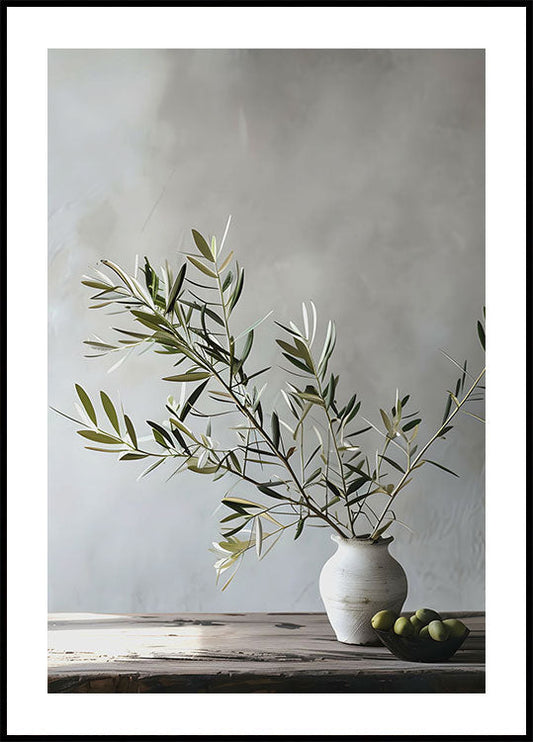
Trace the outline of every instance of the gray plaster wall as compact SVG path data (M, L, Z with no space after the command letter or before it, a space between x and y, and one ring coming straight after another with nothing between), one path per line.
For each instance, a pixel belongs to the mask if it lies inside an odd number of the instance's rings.
M235 322L242 329L273 308L277 321L298 320L302 300L315 301L323 332L330 317L337 323L338 343L332 362L346 397L356 390L363 401L362 414L379 424L379 407L391 407L397 386L425 416L419 435L425 440L442 417L446 390L456 381L456 370L439 352L440 347L479 370L483 362L474 327L484 303L484 54L478 50L53 50L49 58L49 403L72 415L77 381L94 396L103 388L139 422L163 419L169 369L166 357L148 354L133 358L109 374L114 358L85 359L83 342L91 333L110 338L107 327L115 318L88 310L89 291L80 285L80 278L105 257L133 269L135 255L149 255L154 265L181 260L177 252L190 246L190 227L221 236L228 214L233 216L228 242L247 271L245 292ZM54 611L322 611L318 588L318 571L335 549L326 530L309 528L296 543L287 535L261 563L251 556L226 592L216 587L210 543L217 538L219 513L214 512L226 486L189 473L167 482L162 468L138 482L143 462L116 463L114 457L85 450L73 424L51 412L49 427L49 608ZM433 456L462 475L457 479L427 466L398 499L397 514L413 531L396 527L392 551L409 575L408 608L428 605L438 609L482 609L484 602L484 429L475 419L463 417L451 435L434 449ZM257 364L279 363L273 321L266 322L256 340ZM273 389L284 374L277 369L272 378Z

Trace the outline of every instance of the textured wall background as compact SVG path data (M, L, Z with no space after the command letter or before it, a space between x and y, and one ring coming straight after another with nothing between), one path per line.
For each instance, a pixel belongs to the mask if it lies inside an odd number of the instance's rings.
M103 256L131 268L136 254L150 256L156 265L188 246L191 226L220 237L228 214L234 215L229 241L248 273L238 319L244 327L273 308L279 322L297 318L302 300L314 299L324 329L329 317L337 322L338 346L332 362L347 396L357 390L363 401L362 414L377 422L379 406L391 406L396 387L410 394L426 420L419 433L423 440L441 418L446 391L456 378L454 367L437 351L440 347L477 368L483 363L474 330L484 301L484 52L475 50L199 50L65 50L49 52L49 317L50 404L71 413L77 380L94 396L100 388L121 399L135 421L163 418L169 385L159 379L168 372L163 356L145 354L106 374L114 359L85 359L82 341L94 332L106 337L106 316L87 310L89 293L78 281ZM142 466L85 450L72 425L51 412L49 483L49 608L54 611L169 611L322 610L317 580L321 566L334 549L325 529L310 529L296 545L288 535L260 564L251 557L225 593L216 588L209 545L217 536L216 504L224 485L189 473L166 484L163 468L137 483ZM439 609L482 609L484 602L483 427L465 416L452 434L432 455L461 474L457 480L436 469L422 470L398 502L397 513L415 532L397 528L391 551L406 568L410 582L408 608L426 604ZM278 362L273 327L265 323L257 349L264 362Z

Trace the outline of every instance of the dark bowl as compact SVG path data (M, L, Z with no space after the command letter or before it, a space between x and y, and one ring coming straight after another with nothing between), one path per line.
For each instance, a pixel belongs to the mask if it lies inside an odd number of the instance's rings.
M468 628L462 637L458 638L453 638L440 642L433 640L423 640L403 637L396 634L392 631L386 631L374 629L374 631L382 642L394 655L403 660L415 662L439 662L447 660L452 657L462 644L470 632Z

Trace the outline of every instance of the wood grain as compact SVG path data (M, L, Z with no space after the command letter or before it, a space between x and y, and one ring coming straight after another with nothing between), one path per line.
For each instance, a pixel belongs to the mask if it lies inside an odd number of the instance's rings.
M397 659L384 647L363 647L337 642L325 613L185 614L120 615L98 614L51 614L49 620L49 692L150 693L195 692L294 692L300 693L393 692L442 692L463 693L484 692L485 679L484 615L479 613L459 614L472 632L452 659L442 663L410 663Z

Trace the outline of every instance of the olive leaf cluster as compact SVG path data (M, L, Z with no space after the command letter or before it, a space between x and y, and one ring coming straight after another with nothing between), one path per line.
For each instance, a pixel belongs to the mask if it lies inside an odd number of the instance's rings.
M333 321L328 322L323 339L319 340L317 311L313 301L302 305L302 323L276 324L282 333L277 340L288 379L281 393L283 409L266 407L267 368L256 368L253 363L254 333L271 312L242 331L234 331L234 313L243 292L245 274L232 253L224 250L229 223L219 246L214 236L208 241L196 230L192 230L192 248L175 274L168 263L156 271L147 258L130 273L109 260L101 260L105 269L84 277L82 283L93 290L91 309L110 309L111 315L123 315L131 321L126 327L112 326L116 338L112 342L98 337L85 341L92 357L117 353L120 357L114 368L136 351L152 350L167 357L173 370L163 379L181 390L167 397L164 419L147 420L151 435L140 437L131 418L104 391L100 391L100 414L84 389L76 383L78 419L59 413L83 427L77 431L91 450L118 454L119 461L148 460L141 478L166 462L173 467L169 478L184 470L229 481L222 503L227 510L221 521L221 540L213 544L217 575L233 570L223 587L230 583L244 555L252 549L262 559L287 529L292 529L296 540L306 527L329 527L343 537L377 540L394 521L402 525L392 507L397 494L410 482L413 472L428 462L454 475L440 463L425 458L428 447L451 431L453 418L460 411L482 419L466 408L467 403L483 399L482 371L474 378L463 364L444 354L462 371L453 390L448 391L442 424L419 450L417 440L421 418L418 412L406 412L410 396L396 393L391 410L380 409L381 425L359 417L361 403L356 393L342 400L338 376L329 368L337 337ZM384 444L371 456L359 444L369 431L377 431ZM484 327L478 322L478 334L484 348Z

